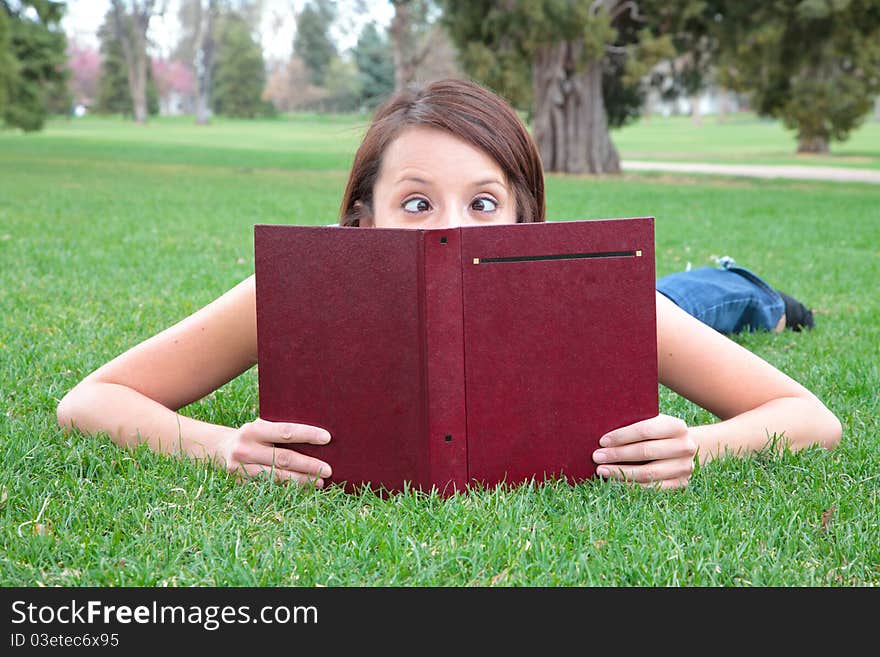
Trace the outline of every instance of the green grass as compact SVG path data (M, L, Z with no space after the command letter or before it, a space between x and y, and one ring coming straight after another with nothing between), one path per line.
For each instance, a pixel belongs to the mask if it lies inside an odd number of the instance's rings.
M704 116L701 125L695 125L690 117L652 117L647 121L643 119L613 132L612 137L623 159L635 160L745 164L848 167L866 169L880 169L880 122L870 116L844 142L831 142L828 155L796 154L797 142L795 131L787 129L778 121L762 119L747 112L723 116Z
M880 317L876 293L880 270L880 187L865 184L793 183L682 176L548 177L550 218L563 219L656 215L657 274L710 263L713 255L729 254L819 310L814 332L747 335L738 340L812 389L838 414L844 425L843 445L831 452L819 448L714 461L696 472L686 490L665 493L600 481L477 491L447 499L410 491L390 498L279 486L265 481L239 485L223 472L203 464L118 448L103 436L64 435L54 423L57 400L83 376L130 346L204 305L253 271L253 223L329 223L335 218L362 119L301 118L263 123L223 122L199 129L183 121L158 121L141 128L106 119L54 123L41 135L0 134L0 585L434 585L859 586L880 584L880 532L878 528L880 377ZM252 370L183 412L213 422L239 426L257 415L257 378ZM709 414L662 388L660 409L695 423L714 421Z

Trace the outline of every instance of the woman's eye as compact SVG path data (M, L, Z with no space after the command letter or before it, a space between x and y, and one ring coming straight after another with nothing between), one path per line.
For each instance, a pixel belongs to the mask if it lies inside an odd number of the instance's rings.
M405 201L402 208L407 212L415 213L428 211L430 208L430 204L425 198L415 198Z
M472 209L479 212L493 212L499 208L497 202L490 198L485 197L481 197L474 200L471 204Z

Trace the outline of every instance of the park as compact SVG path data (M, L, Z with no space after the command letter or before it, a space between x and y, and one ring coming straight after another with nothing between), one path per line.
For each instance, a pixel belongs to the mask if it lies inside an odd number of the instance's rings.
M61 431L55 415L59 401L80 379L115 356L207 304L254 272L253 227L256 223L323 225L335 222L353 156L369 123L370 111L279 111L250 118L216 115L204 126L191 115L153 115L142 124L123 114L46 115L40 130L0 130L0 422L2 586L223 587L871 587L880 583L880 542L877 531L880 451L880 316L876 288L880 273L880 184L667 171L627 169L627 161L818 167L880 171L880 122L870 113L827 152L799 154L797 130L750 108L720 116L640 116L607 131L622 163L620 173L548 170L546 177L548 219L555 221L644 216L656 217L656 275L709 265L729 255L811 306L817 323L811 332L745 333L732 338L816 393L839 418L844 429L839 447L789 451L773 440L754 454L718 458L695 470L687 487L670 493L598 479L573 485L561 480L476 490L447 497L412 489L392 496L280 485L266 478L243 484L210 463L156 454L147 447L120 448L105 436ZM186 416L225 426L241 426L258 414L257 373L253 369L179 411ZM712 414L660 386L660 409L693 425L716 422Z

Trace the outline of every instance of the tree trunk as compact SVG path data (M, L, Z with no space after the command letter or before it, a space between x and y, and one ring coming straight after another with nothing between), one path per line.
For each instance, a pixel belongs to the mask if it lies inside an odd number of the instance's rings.
M129 81L133 104L134 119L136 123L145 124L148 116L147 95L147 73L148 59L146 53L146 41L145 34L138 31L134 36L134 70L129 69Z
M799 135L797 153L821 154L825 154L829 153L829 148L828 139L823 136L807 136Z
M132 99L134 121L141 124L146 123L147 117L147 74L146 35L153 9L153 0L145 1L143 8L134 2L131 17L127 15L119 0L112 0L115 31L122 47L127 69L130 94Z
M409 49L410 21L409 13L410 9L408 0L396 0L392 2L394 6L394 16L389 27L389 31L391 39L394 73L395 91L401 91L411 79L413 71L409 70L406 53Z
M391 0L394 7L394 16L389 27L394 70L395 91L399 91L414 80L421 65L429 54L435 47L440 35L440 29L436 26L430 30L427 37L422 43L418 44L414 33L413 18L411 11L412 0Z
M217 5L216 0L209 0L206 9L203 10L201 0L198 4L197 33L195 42L193 66L196 76L197 83L196 114L196 123L201 126L210 123L211 111L211 97L215 49L214 36L215 19L217 11Z
M729 94L728 90L724 88L720 88L718 91L719 95L719 102L717 123L725 123L729 110Z
M700 98L698 94L694 94L689 97L690 102L692 122L694 126L699 127L702 125L702 117L700 109Z
M602 69L600 60L589 61L586 65L577 66L583 47L580 42L560 42L537 49L533 64L533 88L535 100L534 134L545 170L554 172L603 174L620 172L619 156L608 131L607 118L602 91Z
M654 90L649 90L645 97L645 102L642 108L641 117L645 124L646 125L650 125L655 106Z

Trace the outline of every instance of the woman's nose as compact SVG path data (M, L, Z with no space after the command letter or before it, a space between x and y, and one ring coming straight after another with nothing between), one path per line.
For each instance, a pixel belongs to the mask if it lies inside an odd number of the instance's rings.
M461 210L447 205L443 210L436 215L437 220L436 225L437 228L454 228L459 227L465 224L466 218Z

